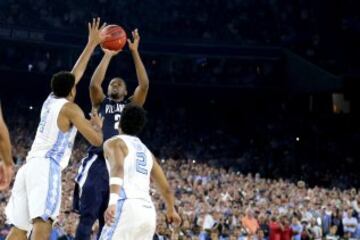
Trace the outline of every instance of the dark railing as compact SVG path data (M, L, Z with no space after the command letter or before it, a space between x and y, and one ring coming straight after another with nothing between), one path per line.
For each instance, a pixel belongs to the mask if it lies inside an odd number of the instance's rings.
M276 47L248 46L243 46L227 44L210 44L195 42L179 42L172 40L144 40L141 47L144 52L153 53L185 55L224 57L233 57L245 59L255 59L265 61L270 61L279 59L282 48ZM86 40L86 36L61 32L57 32L51 31L30 29L11 26L0 26L0 40L18 41L41 44L72 48L82 48Z

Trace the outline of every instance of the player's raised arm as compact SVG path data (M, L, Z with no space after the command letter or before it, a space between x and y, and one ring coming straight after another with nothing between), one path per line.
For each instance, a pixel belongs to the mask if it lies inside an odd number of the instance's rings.
M153 162L153 166L151 172L151 177L153 181L154 181L162 196L165 200L167 208L167 217L169 222L172 223L174 222L177 226L181 223L181 219L177 213L175 209L175 199L165 175L162 169L156 160L153 156L154 161Z
M100 24L100 18L95 19L95 17L92 21L92 23L88 23L88 30L89 32L88 41L85 48L78 59L73 68L71 72L75 75L75 81L76 85L79 82L83 75L85 71L90 58L94 50L97 46L97 45L101 43L106 36L102 36L101 33L102 29L106 26L105 22L101 27Z
M108 208L105 213L105 219L106 223L110 225L110 224L114 222L115 218L116 210L116 204L119 197L120 188L122 187L124 176L123 163L128 151L126 146L122 139L115 138L107 140L104 144L104 154L110 165L110 195L109 204Z
M73 124L89 143L95 146L101 146L103 141L102 126L102 121L99 116L95 112L91 117L90 121L86 119L83 112L80 107L73 103L70 102L65 104L61 111L64 116Z
M132 100L135 103L140 106L143 106L145 102L147 95L149 87L149 79L145 68L140 56L138 49L139 44L140 40L140 36L137 29L135 29L132 33L133 38L133 42L132 43L129 39L128 42L129 48L134 61L138 82L138 86L135 90Z
M104 79L110 62L113 56L117 55L121 50L119 51L113 51L105 49L103 49L104 53L104 55L101 61L94 72L91 79L90 86L89 84L90 97L92 105L95 109L97 109L105 97L105 95L101 86Z
M8 129L3 118L1 106L0 104L0 161L2 160L3 162L4 163L0 165L1 170L0 173L0 190L6 189L9 185L10 184L13 173L13 163L11 149L11 145L9 133Z

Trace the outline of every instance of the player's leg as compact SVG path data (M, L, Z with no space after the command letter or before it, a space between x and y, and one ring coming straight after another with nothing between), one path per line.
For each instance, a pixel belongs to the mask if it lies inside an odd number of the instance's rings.
M89 208L86 209L88 210L82 210L81 213L79 221L79 224L77 228L76 233L75 239L77 240L81 240L90 239L92 228L93 225L97 219L97 215L93 213L91 209Z
M92 165L96 160L98 155L94 154L87 154L89 155L81 160L81 164L77 172L77 174L75 178L75 182L76 182L73 195L73 211L79 214L80 214L80 205L81 201L82 189L84 185L86 182L89 172L89 170Z
M75 239L78 240L86 240L90 238L92 227L96 220L100 218L100 224L103 223L104 203L109 195L104 193L108 192L109 185L108 184L108 172L106 166L105 161L102 157L98 157L92 164L88 169L88 172L84 172L84 176L87 179L81 179L79 186L81 193L80 201L79 206L80 217ZM101 231L102 225L99 225L99 232Z
M36 240L48 240L52 229L52 222L56 219L60 212L61 198L61 170L59 165L52 160L43 158L45 159L31 159L26 173L26 184L28 195L29 212L33 225L33 229L31 239Z
M76 182L74 193L74 197L73 208L76 212L80 214L79 221L79 225L77 226L75 239L89 239L91 232L91 228L93 224L96 220L96 215L92 209L91 202L92 202L91 198L91 194L94 194L93 190L94 184L89 180L94 177L90 175L93 173L90 170L97 159L97 155L90 155L90 154L82 160L81 165L79 169L75 180ZM89 189L91 192L90 194Z
M40 217L33 220L33 229L31 239L34 240L48 240L50 236L52 229L52 222L50 219L46 221L45 221Z
M27 196L25 178L25 173L27 166L26 164L20 168L16 176L11 196L5 210L7 221L13 225L11 230L6 239L13 240L23 240L27 239L27 232L31 230L31 221L28 212Z
M26 240L27 238L27 231L22 230L16 227L12 227L6 239L7 240Z
M108 180L106 181L104 181L103 186L102 199L102 203L100 209L98 213L99 226L98 231L98 238L100 237L101 233L102 230L105 224L104 214L108 206L109 198L109 190L108 186L109 186Z

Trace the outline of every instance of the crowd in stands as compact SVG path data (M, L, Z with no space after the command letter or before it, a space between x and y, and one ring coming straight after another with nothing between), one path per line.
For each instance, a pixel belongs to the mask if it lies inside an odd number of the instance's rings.
M0 21L2 25L45 29L49 31L60 31L67 33L85 35L87 21L93 17L101 16L106 22L121 24L128 31L138 27L147 40L160 39L175 41L227 43L232 43L244 45L264 45L289 47L301 55L332 70L343 66L341 50L352 55L355 46L351 40L348 44L342 40L342 36L351 33L351 29L356 28L358 23L353 6L357 5L356 1L344 1L335 5L331 2L321 3L305 0L293 2L282 0L258 0L254 1L244 0L214 1L210 0L186 2L177 0L170 0L160 4L155 4L151 1L131 2L127 1L117 2L106 0L76 1L66 0L50 4L44 0L2 0L0 4ZM337 14L332 14L329 9L338 9ZM336 51L332 46L337 45Z
M49 4L44 0L17 1L7 0L1 2L2 11L0 17L0 21L7 24L21 25L31 27L41 27L74 30L80 30L92 16L102 16L105 21L119 23L130 28L140 26L147 36L156 37L177 37L182 36L189 39L232 40L232 41L272 43L290 39L297 34L311 34L317 26L317 20L314 14L314 5L303 0L296 4L281 0L270 1L262 0L253 1L243 0L220 1L184 2L176 0L167 1L162 4L154 4L150 1L134 2L115 2L107 0L75 1L66 0L55 4ZM297 23L289 29L285 27L292 23ZM24 7L28 11L23 11Z
M274 180L261 178L259 174L253 175L245 175L232 169L217 168L190 160L184 161L169 159L160 159L161 163L174 190L176 198L176 204L183 220L181 227L173 228L166 223L164 203L156 189L152 188L152 196L158 211L156 235L153 239L237 239L325 239L360 239L360 223L359 214L360 194L355 188L343 191L335 188L329 189L318 187L311 188L306 186L304 182L300 181L296 184L282 179ZM63 185L62 212L52 234L52 239L73 239L78 219L77 215L71 212L72 200L72 194L77 166L77 162L73 161L70 167L63 174ZM5 237L8 231L8 226L4 228L4 215L1 214L0 222L1 228L0 236ZM9 192L1 193L1 213L9 196ZM73 159L82 157L84 148L76 148L73 155ZM94 239L97 230L94 225Z
M253 87L273 86L282 80L279 69L276 67L282 64L278 61L243 61L238 58L220 57L182 56L142 53L143 60L150 78L154 82L169 84L177 83L182 84L213 85ZM51 74L66 69L71 69L80 51L80 50L75 51L71 49L66 49L43 46L34 47L30 45L16 44L10 44L5 47L0 49L0 70L40 74ZM131 79L135 81L135 73L133 65L133 60L127 52L123 52L113 59L110 67L107 76L119 75L126 79ZM90 75L94 71L103 54L99 48L91 60L88 67Z
M176 205L183 221L179 229L166 224L164 203L154 187L150 190L157 209L157 227L154 239L244 240L251 239L287 240L324 239L360 239L360 178L358 172L360 164L357 144L360 140L360 133L356 125L357 121L350 116L306 114L300 111L294 114L270 107L268 111L261 112L255 99L246 99L235 101L212 102L204 114L203 107L195 107L198 96L194 97L185 93L182 98L194 98L192 107L157 106L149 111L150 120L141 138L154 152L165 171L177 199ZM296 1L274 0L217 0L189 1L169 0L157 5L152 1L70 0L57 1L53 3L43 0L1 0L0 5L0 25L40 29L86 35L86 22L94 16L101 16L106 22L124 25L127 31L138 27L147 40L166 40L223 44L286 46L313 61L320 63L325 59L332 66L339 67L347 61L339 61L339 55L352 51L352 45L341 39L342 33L356 23L352 7L356 0L343 1L336 16L326 10L331 8L315 1L301 0ZM232 58L167 55L157 54L145 54L144 61L152 82L163 81L170 83L205 83L232 84L249 87L279 79L271 62L241 61ZM36 46L28 43L4 41L0 53L0 70L50 74L62 69L70 69L77 54L70 47ZM39 106L34 106L34 111L28 111L29 103L7 100L13 104L12 112L5 114L11 133L16 171L24 162L35 133ZM68 168L63 173L62 211L50 239L73 239L79 216L71 211L75 175L81 159L86 155L87 145L82 139L78 139ZM4 239L10 228L5 223L4 209L11 191L0 192L0 240ZM127 81L134 66L128 54L116 60L117 70ZM90 61L89 68L94 69L101 55L98 50L95 54L96 61ZM94 240L98 229L96 224L93 230ZM15 106L23 106L18 112ZM226 112L223 107L233 108Z
M67 0L51 4L44 0L22 0L18 1L10 0L3 0L0 6L3 10L0 15L1 23L40 28L47 28L66 29L72 31L81 29L91 17L100 16L110 23L118 23L131 29L140 26L147 36L159 37L197 39L220 40L247 43L274 43L294 41L301 41L305 39L316 40L316 35L322 26L321 18L329 17L326 12L322 14L318 12L325 6L304 0L293 2L282 0L275 0L271 1L263 0L250 1L246 0L231 0L224 2L219 0L213 1L208 0L202 1L185 2L176 0L167 1L162 4L155 4L151 1L143 1L135 3L126 1L120 2L115 2L108 0L74 1ZM339 10L339 18L346 24L351 23L353 14L351 7L355 1L346 1Z
M329 115L326 119L328 126L316 117L318 122L287 116L268 116L267 120L258 115L256 119L250 113L235 121L241 126L233 132L220 128L209 132L209 123L201 123L201 117L190 114L186 109L175 109L162 110L161 118L149 113L150 121L141 137L155 153L164 169L176 196L176 204L183 220L181 227L174 229L165 222L165 205L156 189L152 188L151 193L158 211L158 221L155 239L273 239L321 239L360 238L360 204L360 193L355 187L359 186L356 163L352 158L356 158L345 139L352 141L357 138L355 133L349 138L349 131L344 130L350 126L337 126L337 131L330 131L332 125L345 122L337 115L333 121ZM52 239L72 239L76 228L78 216L71 211L75 175L81 159L85 156L87 145L82 139L78 139L70 165L63 173L63 185L62 212L53 232ZM12 138L14 158L17 169L24 163L27 151L31 145L36 127L36 119L34 112L28 111L24 118L20 118L16 115L7 115ZM0 236L6 236L9 226L4 225L4 208L10 192L0 193ZM309 158L316 153L313 148L318 148L320 159ZM94 225L94 239L98 229ZM324 142L320 144L315 141Z

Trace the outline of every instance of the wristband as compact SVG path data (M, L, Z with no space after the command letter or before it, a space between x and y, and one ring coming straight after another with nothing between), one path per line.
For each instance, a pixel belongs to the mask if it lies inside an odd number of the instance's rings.
M123 184L123 179L122 179L118 177L111 177L109 183L109 185L117 185L122 186Z
M115 193L111 193L110 196L108 206L112 205L116 205L118 200L119 200L119 195Z

